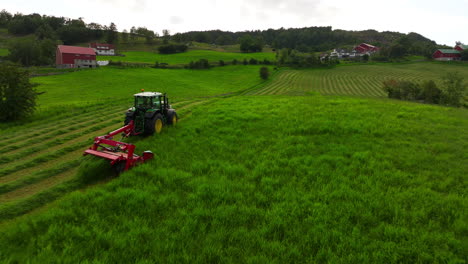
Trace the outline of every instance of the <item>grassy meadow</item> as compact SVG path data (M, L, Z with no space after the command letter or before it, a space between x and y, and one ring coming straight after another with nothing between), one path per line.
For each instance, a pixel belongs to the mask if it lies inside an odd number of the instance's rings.
M203 106L195 106L177 127L165 130L161 135L148 139L132 138L139 149L153 149L157 158L140 166L103 185L71 194L45 212L12 225L0 236L1 258L10 261L27 262L76 261L113 262L237 263L250 262L289 263L293 262L376 263L414 263L437 262L461 263L466 257L466 223L467 215L466 183L468 135L468 112L464 110L377 99L356 99L314 95L302 97L242 96L215 100ZM86 162L79 172L81 178L99 177L103 170Z
M285 69L273 71L269 81L261 81L258 66L228 66L202 70L103 67L58 75L32 78L40 92L38 112L28 120L0 125L0 262L26 263L63 262L232 263L463 263L468 257L468 201L466 197L468 162L468 110L398 101L386 99L379 89L382 81L390 78L420 81L431 79L437 81L442 73L457 71L468 74L468 67L434 63L349 65L328 69L301 70ZM165 128L159 136L129 138L137 147L137 153L152 149L156 158L116 177L107 162L93 157L82 157L83 151L92 144L92 139L122 126L124 112L132 102L132 95L141 90L167 92L182 121L175 127Z
M196 98L211 96L241 91L261 83L258 73L260 66L242 66L216 67L210 70L170 70L147 68L125 68L103 67L92 70L85 70L67 74L34 78L33 82L40 84L36 90L45 93L39 97L38 103L42 107L77 103L116 100L128 98L132 102L132 95L139 92L143 89L150 91L166 92L173 101L188 100Z
M107 60L137 63L145 63L154 64L155 62L172 64L187 64L191 61L196 61L200 59L206 59L210 62L217 62L222 59L226 62L232 62L232 60L236 59L241 62L245 59L249 60L252 58L259 60L267 59L271 61L275 60L276 53L270 52L248 53L231 52L227 52L208 50L190 50L186 52L174 54L160 54L155 52L135 51L131 51L121 52L126 57L116 56L97 56L97 60Z

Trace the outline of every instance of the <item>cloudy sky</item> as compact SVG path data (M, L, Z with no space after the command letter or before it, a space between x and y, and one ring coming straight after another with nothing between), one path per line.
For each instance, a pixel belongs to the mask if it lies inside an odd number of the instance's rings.
M107 25L114 21L120 31L134 27L144 26L159 33L164 29L169 29L171 33L183 32L195 30L208 30L217 29L233 31L240 31L258 29L321 26L331 26L335 29L354 30L374 29L380 31L396 31L404 33L417 32L441 44L454 45L455 41L461 41L468 44L468 0L363 0L357 1L335 0L166 0L72 0L0 0L0 9L5 9L11 13L19 12L24 14L35 13L73 18L82 17L86 23L94 22Z

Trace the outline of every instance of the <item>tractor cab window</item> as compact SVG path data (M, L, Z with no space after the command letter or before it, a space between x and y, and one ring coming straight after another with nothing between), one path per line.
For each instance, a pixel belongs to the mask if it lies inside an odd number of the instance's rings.
M151 106L151 99L150 97L146 97L142 96L143 97L136 97L135 102L136 107L142 107L147 108Z
M161 102L160 101L160 97L157 97L153 98L153 107L159 109L160 107Z

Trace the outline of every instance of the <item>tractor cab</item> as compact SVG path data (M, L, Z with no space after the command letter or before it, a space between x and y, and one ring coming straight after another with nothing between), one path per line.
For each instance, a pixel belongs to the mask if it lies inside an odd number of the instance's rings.
M161 105L162 107L164 100L165 102L165 95L162 94L157 92L143 92L134 95L135 99L135 103L134 106L136 109L140 109L145 111L152 109L153 111L156 110L162 110Z

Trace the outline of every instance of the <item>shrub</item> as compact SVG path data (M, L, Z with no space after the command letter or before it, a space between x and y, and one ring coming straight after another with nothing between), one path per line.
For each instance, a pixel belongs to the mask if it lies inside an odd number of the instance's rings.
M219 66L225 66L225 62L222 60L219 61Z
M248 63L247 59L244 59L243 61L243 65L248 65Z
M384 90L388 93L388 97L391 98L405 100L415 100L420 99L421 92L421 88L417 84L407 81L402 81L390 80L384 82Z
M187 51L188 47L186 45L182 45L168 44L170 45L165 45L158 47L158 50L160 54L168 54L179 53Z
M440 101L441 96L442 92L436 85L434 81L430 80L431 81L425 81L421 86L421 99L428 103L438 104Z
M444 104L458 107L462 105L463 95L467 85L463 83L463 77L457 72L453 73L449 73L442 77L443 84L443 88L441 100L441 103Z
M264 59L263 62L264 65L271 65L272 64L268 59Z
M188 68L193 69L209 69L210 67L209 63L207 59L199 59L199 60L194 62L192 61L189 63Z
M261 67L259 73L260 73L260 77L264 80L267 80L269 76L269 71L268 67Z
M401 99L400 90L398 85L398 81L391 79L393 80L384 81L383 84L384 87L383 88L386 93L387 91L388 97L388 98L399 99Z
M5 121L16 120L32 114L35 109L36 103L37 93L34 88L35 84L30 83L28 72L16 66L8 64L2 64L0 67L0 120Z
M258 61L256 59L252 58L249 60L249 64L253 65L257 65L258 63Z
M233 65L237 65L238 62L237 59L233 59L232 64Z

